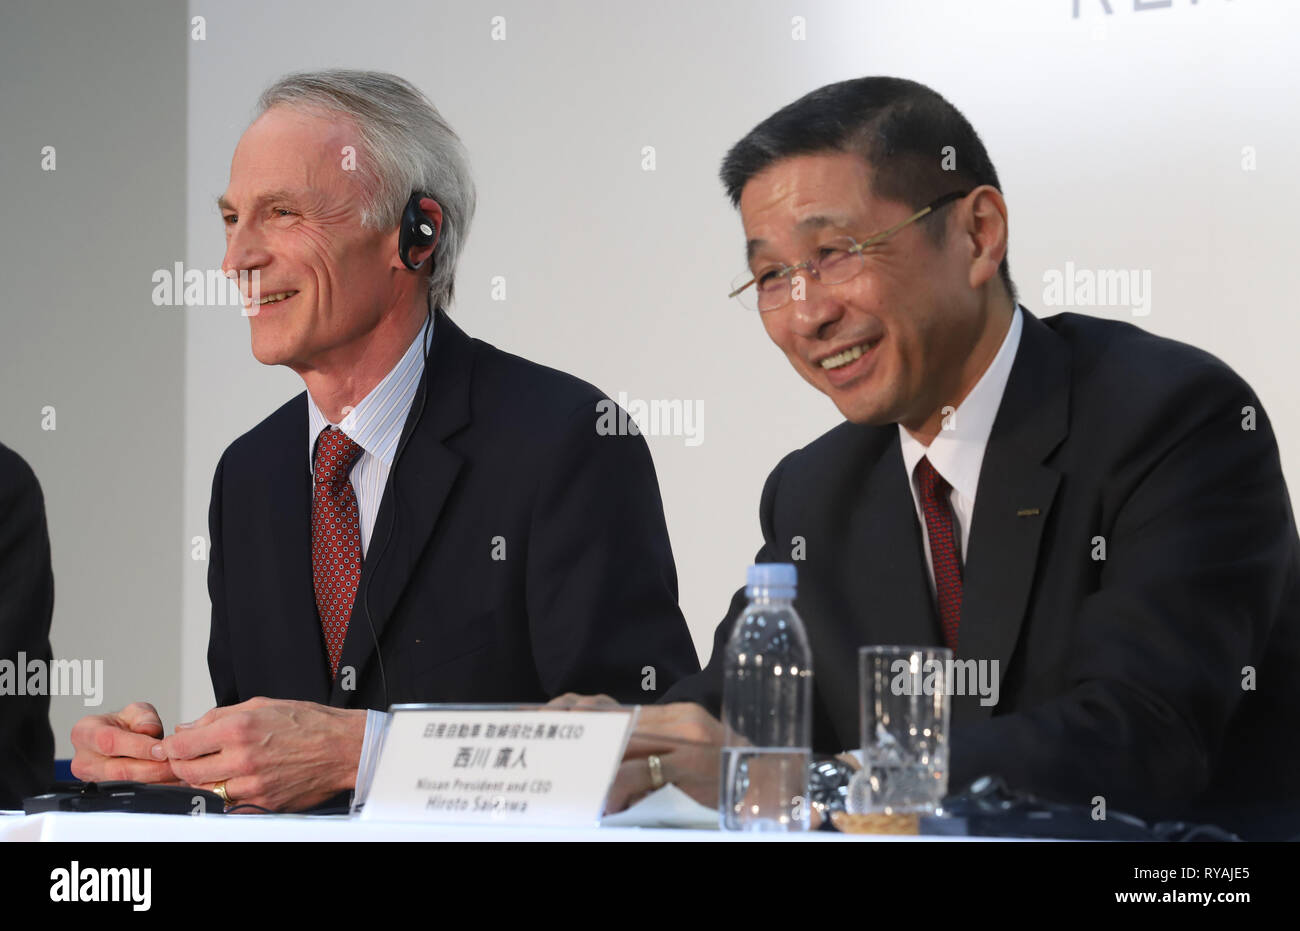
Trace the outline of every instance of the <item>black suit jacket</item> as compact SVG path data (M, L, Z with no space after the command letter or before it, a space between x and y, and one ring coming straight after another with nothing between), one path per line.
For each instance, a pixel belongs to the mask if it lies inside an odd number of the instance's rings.
M998 660L1001 700L990 708L971 695L953 701L950 786L955 791L984 773L1000 773L1015 787L1086 806L1101 795L1109 807L1151 817L1194 816L1241 828L1247 808L1270 818L1284 806L1294 813L1300 790L1300 544L1272 430L1256 396L1225 364L1205 352L1122 323L1065 313L1041 321L1025 311L1022 337L983 460L964 571L958 659ZM896 428L844 424L782 459L766 483L759 512L765 541L756 561L790 562L795 535L806 540L796 604L809 630L814 659L816 747L826 753L859 746L856 649L867 644L943 644ZM702 674L680 682L664 700L693 699L718 712L723 646L745 599L741 590L717 632L712 660ZM1098 535L1106 541L1105 561L1093 559ZM1255 429L1243 429L1250 407Z
M47 673L52 656L49 638L53 606L53 582L49 541L42 493L35 475L22 457L0 444L0 658L16 665L22 652L27 662L36 660L46 664ZM5 694L0 695L0 808L19 808L23 797L45 792L53 781L54 742L48 716L49 696ZM15 668L15 675L26 677L26 668Z
M597 435L599 391L582 381L471 339L439 310L429 361L427 405L416 426L420 388L403 432L410 440L390 476L367 551L336 680L329 673L312 581L306 394L294 398L226 450L216 470L210 509L212 622L208 659L217 704L227 705L258 696L299 699L340 707L385 709L387 702L541 702L563 692L606 693L626 702L651 702L679 677L699 670L697 656L677 603L676 576L652 462L643 437ZM387 694L375 658L375 638L380 644ZM355 688L348 690L347 668L355 670ZM367 589L373 638L364 611Z

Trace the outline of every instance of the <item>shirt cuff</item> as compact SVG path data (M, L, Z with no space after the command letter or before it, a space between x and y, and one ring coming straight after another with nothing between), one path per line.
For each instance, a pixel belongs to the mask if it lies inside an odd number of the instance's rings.
M368 709L365 730L356 778L354 796L354 807L363 804L367 796L379 756L384 731L388 722L391 717L390 713Z

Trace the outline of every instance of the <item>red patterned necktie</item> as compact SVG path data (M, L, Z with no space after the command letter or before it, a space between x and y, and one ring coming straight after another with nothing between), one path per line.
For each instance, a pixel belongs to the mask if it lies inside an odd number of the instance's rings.
M358 504L349 473L362 448L337 428L325 427L318 438L314 467L314 487L312 521L312 558L315 595L330 665L331 679L337 674L352 608L359 582L362 557Z
M927 458L921 458L916 467L922 509L927 528L935 581L940 620L946 645L956 653L962 598L962 571L954 530L954 519L949 497L951 486L934 468Z

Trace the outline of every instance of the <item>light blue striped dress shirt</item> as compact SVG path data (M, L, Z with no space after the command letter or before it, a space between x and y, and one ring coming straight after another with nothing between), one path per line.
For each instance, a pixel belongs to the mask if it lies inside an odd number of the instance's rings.
M313 462L317 439L323 429L334 425L363 449L349 475L357 497L363 559L367 553L370 539L401 434L411 408L423 369L424 354L419 333L397 364L371 392L347 413L338 424L331 424L308 392L308 472L314 475ZM373 774L379 735L388 716L383 712L369 710L356 783L359 797ZM432 341L433 327L431 320L423 330L426 350Z
M364 450L349 473L359 507L362 554L364 558L401 433L411 408L423 369L423 355L418 334L399 362L368 395L348 411L338 424L331 424L308 392L308 471L312 474L316 442L322 430L329 426L337 427ZM432 340L432 325L423 328L428 342Z

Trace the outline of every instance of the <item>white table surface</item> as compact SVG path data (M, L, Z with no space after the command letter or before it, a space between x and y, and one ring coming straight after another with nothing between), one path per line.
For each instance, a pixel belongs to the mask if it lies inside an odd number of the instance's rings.
M48 813L28 816L18 812L0 812L0 841L116 842L145 841L249 842L260 841L544 841L611 842L663 841L836 843L841 842L911 842L1013 840L1006 838L980 838L876 835L848 835L818 831L792 835L748 834L704 830L610 827L568 828L544 828L388 823L361 820L347 816L237 815L190 816L123 813Z

